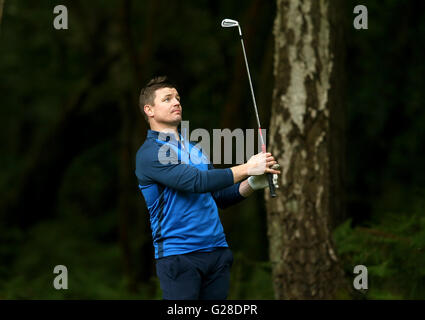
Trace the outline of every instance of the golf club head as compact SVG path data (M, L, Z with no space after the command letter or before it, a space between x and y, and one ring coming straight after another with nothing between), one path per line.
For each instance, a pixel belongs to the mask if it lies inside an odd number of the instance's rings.
M221 26L226 28L229 27L238 27L238 30L241 37L242 37L241 29L238 21L230 19L223 19L221 23Z
M238 21L230 19L224 19L223 21L222 19L221 26L224 27L234 27L239 26L239 25Z

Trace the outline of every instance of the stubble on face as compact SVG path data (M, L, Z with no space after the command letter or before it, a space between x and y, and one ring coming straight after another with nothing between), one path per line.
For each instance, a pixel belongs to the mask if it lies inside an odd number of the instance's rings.
M180 102L180 96L175 88L162 88L155 91L154 107L156 108L156 117L155 121L159 123L166 124L173 126L177 126L181 122L182 118L182 108Z

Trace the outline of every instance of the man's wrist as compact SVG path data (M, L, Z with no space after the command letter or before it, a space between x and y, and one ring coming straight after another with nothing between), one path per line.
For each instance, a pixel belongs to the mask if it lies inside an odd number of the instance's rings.
M246 198L247 197L253 193L254 191L250 185L249 186L248 180L243 180L245 181L242 181L239 187L239 191L240 195Z
M250 164L249 163L245 163L241 166L243 166L243 173L244 177L243 179L247 178L249 175L248 173L250 168Z
M237 183L243 180L248 176L249 166L247 163L244 164L236 166L230 168L232 171L234 179L234 183Z

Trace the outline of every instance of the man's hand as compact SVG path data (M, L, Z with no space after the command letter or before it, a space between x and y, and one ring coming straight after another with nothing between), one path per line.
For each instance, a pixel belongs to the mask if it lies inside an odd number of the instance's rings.
M279 171L271 168L272 164L273 165L278 163L274 160L274 157L270 154L272 153L265 153L261 152L253 156L248 160L247 165L247 171L248 175L253 176L261 175L265 173L271 173L276 174L280 173Z
M260 153L255 155L250 158L247 163L241 165L235 166L231 168L233 175L234 179L234 183L236 183L247 178L249 176L254 176L261 175L265 173L280 174L280 171L270 168L273 165L277 163L271 153L264 153Z
M257 175L251 176L248 178L248 182L250 186L253 190L258 190L263 189L267 187L269 187L268 180L268 179L265 173L261 175ZM275 188L279 188L278 181L278 174L273 174L273 183L275 187ZM275 170L279 170L280 169L280 165L276 163L277 164L271 165L271 169Z

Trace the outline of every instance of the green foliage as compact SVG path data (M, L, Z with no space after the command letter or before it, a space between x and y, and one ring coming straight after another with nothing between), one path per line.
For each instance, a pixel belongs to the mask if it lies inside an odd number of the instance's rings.
M99 241L98 219L92 219L78 215L40 223L32 228L30 232L24 236L18 229L2 230L3 240L6 234L9 241L14 240L13 244L9 247L1 246L0 258L9 258L13 261L8 268L4 266L0 267L0 277L7 280L0 283L0 299L161 299L161 293L158 280L155 276L149 282L140 284L135 292L129 291L128 280L124 275L121 263L122 259L120 249L116 242L106 243ZM231 275L231 284L229 299L273 299L273 293L271 277L271 268L268 262L253 261L247 258L243 252L237 251L234 255L234 263ZM65 265L68 270L68 290L56 290L53 286L53 280L57 275L52 273L55 265ZM5 250L15 251L14 255Z
M106 243L99 241L96 236L97 219L89 219L78 216L40 223L32 228L26 236L17 235L15 230L6 232L10 238L15 237L20 239L19 245L17 241L11 246L15 252L13 261L7 269L0 267L0 272L4 281L0 283L0 299L141 299L152 298L152 291L155 297L156 285L154 281L144 284L135 292L131 292L128 287L128 280L123 273L121 251L116 242ZM68 290L56 290L53 286L53 280L57 275L52 273L55 265L65 265L68 270ZM4 247L0 253L0 257L5 257Z
M348 277L354 279L353 268L357 265L364 265L368 268L369 282L369 289L363 295L368 299L424 299L425 295L425 253L425 218L422 210L409 214L394 213L380 214L380 220L366 227L351 227L351 218L338 227L334 233L336 246Z
M255 261L251 260L241 251L233 252L234 256L234 262L231 274L231 283L229 295L228 299L253 299L257 300L268 299L274 299L274 294L272 285L271 268L270 262Z
M135 180L125 179L122 168L126 156L133 167L133 149L126 154L121 149L135 141L141 145L143 138L137 106L137 96L141 83L158 74L167 74L180 84L185 118L191 121L191 128L218 128L227 115L224 105L239 95L234 122L236 126L254 127L255 121L251 112L244 111L252 105L237 32L220 29L219 24L222 17L233 17L241 22L246 38L246 47L261 114L271 114L259 99L268 96L271 101L272 83L265 67L274 64L266 59L272 55L273 46L268 46L275 14L275 1L193 1L181 3L170 1L101 1L63 0L69 11L69 31L53 30L53 3L45 1L6 0L0 35L0 116L3 121L0 130L0 205L8 202L17 191L18 203L27 201L25 192L18 188L28 181L33 189L51 188L59 192L26 212L0 210L0 298L47 299L127 299L161 298L157 277L142 281L124 271L124 253L119 241L119 228L127 225L130 256L137 261L150 261L154 258L142 249L147 240L151 242L146 211ZM369 30L360 32L352 28L353 8L358 2L350 0L346 6L347 56L347 158L350 216L368 228L351 227L349 220L335 231L336 244L350 279L355 264L364 264L369 268L370 288L363 296L370 299L424 298L424 205L418 199L425 199L422 142L425 138L424 86L423 39L425 35L423 2L386 0L367 3L369 14ZM263 195L258 193L241 204L223 212L222 219L226 234L235 256L230 293L231 299L274 299L270 266L266 261L268 248ZM88 144L70 156L69 163L60 168L63 175L59 178L44 170L38 178L22 175L26 166L36 160L38 142L48 137L54 140L49 150L42 150L46 156ZM54 265L65 264L69 272L69 291L57 291L52 287ZM118 54L118 58L105 67L107 71L94 81L93 74L105 60ZM64 136L54 136L57 123L65 123ZM39 216L26 229L16 222ZM44 204L56 203L50 215L44 216ZM372 209L370 214L351 208L350 204ZM82 140L75 139L75 134L93 128ZM77 111L72 117L64 111L73 106ZM50 168L54 169L59 159L51 157ZM131 3L125 18L124 3ZM128 220L122 219L122 212L129 212ZM119 204L129 209L120 211ZM261 119L264 126L270 119ZM101 138L92 138L96 131Z

